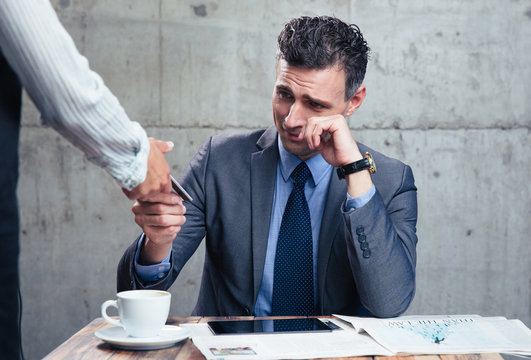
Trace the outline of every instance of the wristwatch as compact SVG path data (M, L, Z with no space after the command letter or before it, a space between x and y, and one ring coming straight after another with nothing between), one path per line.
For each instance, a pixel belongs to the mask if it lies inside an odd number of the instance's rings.
M341 166L337 168L337 174L340 179L344 179L347 175L358 172L364 170L369 170L370 173L373 174L376 172L376 167L371 155L369 152L366 152L363 159L346 165Z

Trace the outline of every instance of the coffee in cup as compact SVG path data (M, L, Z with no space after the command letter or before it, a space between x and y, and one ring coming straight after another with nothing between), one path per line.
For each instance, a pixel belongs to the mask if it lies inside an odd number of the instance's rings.
M169 313L171 295L169 292L158 290L130 290L117 293L117 300L108 300L103 303L101 307L101 312L104 319L109 323L120 326L124 328L127 336L138 337L156 337L165 324ZM119 320L114 319L108 316L107 311L108 306L118 308Z

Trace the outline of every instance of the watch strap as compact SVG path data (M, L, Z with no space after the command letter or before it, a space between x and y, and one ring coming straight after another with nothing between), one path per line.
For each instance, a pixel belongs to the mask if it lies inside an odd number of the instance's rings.
M375 173L376 169L370 153L366 152L365 157L362 159L349 164L344 165L337 167L337 174L340 179L344 179L347 175L358 172L364 170L369 170L371 174Z

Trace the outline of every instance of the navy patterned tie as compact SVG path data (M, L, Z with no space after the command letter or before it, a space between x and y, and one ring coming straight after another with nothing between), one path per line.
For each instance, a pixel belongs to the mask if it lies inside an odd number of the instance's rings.
M272 302L272 315L291 315L304 316L313 315L314 311L313 259L312 230L309 210L304 191L305 183L311 174L307 164L303 162L295 168L291 175L294 185L293 189L288 199L281 223L275 257Z

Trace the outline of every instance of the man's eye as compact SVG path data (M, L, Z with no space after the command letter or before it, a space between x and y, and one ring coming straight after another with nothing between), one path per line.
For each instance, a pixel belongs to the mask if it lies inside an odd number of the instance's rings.
M292 95L290 93L281 91L279 93L278 91L278 96L283 99L291 99L292 97Z
M310 101L310 106L316 109L323 109L324 107L324 106L316 102Z

